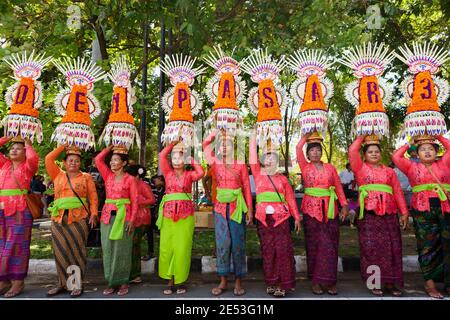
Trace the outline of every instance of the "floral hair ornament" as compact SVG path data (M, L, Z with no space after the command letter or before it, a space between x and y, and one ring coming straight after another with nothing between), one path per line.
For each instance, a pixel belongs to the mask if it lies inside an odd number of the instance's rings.
M167 56L161 63L160 69L169 77L171 83L174 87L169 89L164 95L162 99L162 105L164 109L169 115L169 122L166 126L161 137L161 141L165 145L181 139L183 144L187 146L191 146L194 132L194 124L193 115L197 114L201 108L202 104L199 94L195 91L190 89L195 80L196 76L204 72L205 68L199 67L193 67L196 59L182 54L175 54L177 55Z
M85 151L95 146L95 137L91 129L91 119L95 118L100 114L101 110L98 100L93 96L92 92L94 83L106 77L106 73L99 67L79 57L75 60L64 58L54 61L54 63L58 70L66 76L66 82L70 88L60 90L55 99L55 106L57 114L63 116L61 122L56 128L51 137L51 141L55 141L59 144L73 145L80 149Z
M140 148L140 138L137 130L134 124L133 109L132 105L136 102L135 94L130 82L130 70L128 65L124 56L121 56L113 66L108 76L109 78L114 84L111 109L107 124L100 138L108 146L112 143L114 153L127 153L132 146L135 139L137 144Z
M25 52L12 55L4 60L14 72L15 83L7 89L5 96L6 103L10 109L9 114L2 119L0 125L4 127L4 136L11 137L17 141L22 141L29 138L32 142L35 138L39 144L43 138L41 121L39 119L39 113L38 109L42 106L42 86L38 80L44 67L53 57L45 57L44 53L35 55L34 51L29 55Z
M284 112L286 105L286 92L278 82L279 73L283 70L286 64L284 56L279 60L275 60L267 53L267 49L257 49L241 63L242 70L249 74L253 82L258 83L258 87L253 88L249 91L248 104L251 110L257 117L257 122L256 126L257 132L257 143L259 147L264 147L268 139L276 147L280 145L284 136L282 121L282 108Z
M346 86L345 93L345 97L350 103L356 107L356 115L353 121L352 130L352 134L357 136L366 135L372 144L377 142L381 137L389 134L389 120L384 107L391 101L392 95L392 88L385 80L380 77L394 58L393 52L383 43L374 43L369 42L359 46L355 47L345 51L342 58L337 61L352 69L355 76L359 78Z
M328 109L327 104L332 96L334 89L333 83L326 76L326 71L333 63L329 59L321 50L309 50L303 49L297 51L287 59L287 64L297 75L298 79L292 84L290 93L296 103L300 105L298 119L301 132L301 135L315 132L323 135L326 133L328 120Z
M210 66L216 70L215 76L210 79L207 84L207 95L209 100L214 104L213 111L206 121L206 126L216 128L220 130L225 130L230 136L234 137L238 131L243 130L243 119L239 109L239 104L244 98L246 91L246 85L239 75L240 73L240 66L238 62L230 56L226 56L219 45L204 60Z
M400 54L396 53L397 58L409 66L408 70L412 75L405 78L400 86L408 105L402 133L402 138L411 137L416 140L422 136L430 135L432 136L445 134L447 130L444 116L440 113L440 106L448 99L449 93L449 86L447 81L434 75L439 72L439 67L450 58L449 52L429 42L421 44L413 41L412 50L406 45L399 48Z

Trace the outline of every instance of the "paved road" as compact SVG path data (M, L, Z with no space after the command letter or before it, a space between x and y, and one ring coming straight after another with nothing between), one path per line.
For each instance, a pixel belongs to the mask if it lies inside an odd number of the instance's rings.
M165 296L162 292L165 287L165 282L153 275L145 276L142 284L134 285L130 288L130 292L126 297L121 297L114 295L106 297L101 294L105 286L105 282L101 274L92 274L88 276L85 285L85 293L81 299L193 299L197 300L208 299L235 299L231 289L218 298L212 297L210 290L216 285L217 277L213 274L192 273L188 285L188 292L183 295L179 295ZM424 292L422 285L422 276L417 273L405 273L405 285L404 296L400 298L394 298L390 296L386 296L381 298L375 297L366 289L357 272L347 272L339 274L338 289L340 293L336 296L330 296L326 294L318 297L310 292L310 281L306 279L305 274L301 273L297 274L297 290L288 296L284 299L342 299L346 300L351 299L429 299ZM53 286L56 280L55 276L33 276L27 278L25 293L14 299L47 299L46 295L46 291ZM265 292L265 285L262 279L262 274L256 273L248 275L244 283L247 293L240 299L272 299ZM52 299L70 299L69 294L62 294ZM450 300L447 295L446 300Z

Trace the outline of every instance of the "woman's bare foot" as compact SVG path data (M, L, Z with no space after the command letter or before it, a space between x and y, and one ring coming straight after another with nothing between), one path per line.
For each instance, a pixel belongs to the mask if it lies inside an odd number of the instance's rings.
M330 295L337 295L338 292L337 291L336 285L332 285L328 287L327 293Z
M424 287L427 294L431 297L437 299L442 299L445 297L436 289L435 284L433 280L429 280L425 282L425 286Z
M235 285L234 290L233 292L235 296L241 296L245 294L246 293L245 289L242 288L241 283L241 278L236 278L235 281Z
M402 295L403 294L401 290L396 287L395 285L391 283L387 283L385 286L386 290L387 291L393 295L393 296L398 297Z
M219 296L220 295L227 290L227 281L226 277L221 276L220 278L220 282L218 286L212 289L211 293L215 296Z
M25 285L23 280L13 280L12 283L12 285L10 289L4 295L5 298L11 298L16 296L22 293L24 289Z
M2 295L6 293L11 287L11 282L9 281L1 281L0 284L0 295Z
M313 293L313 294L318 295L322 295L324 293L320 285L316 283L313 283L311 288Z

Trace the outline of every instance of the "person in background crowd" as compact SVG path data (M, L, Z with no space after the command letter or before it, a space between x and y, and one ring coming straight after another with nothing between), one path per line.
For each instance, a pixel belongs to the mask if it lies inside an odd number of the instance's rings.
M346 163L346 168L339 173L339 177L344 190L345 196L346 194L347 199L350 199L353 194L354 178L355 180L354 175L351 169L350 163Z
M154 233L158 231L155 224L158 217L158 212L160 204L165 193L165 183L164 176L160 175L154 175L151 179L150 184L153 194L155 198L155 203L150 206L151 217L151 221L150 226L146 229L145 233L147 237L147 244L148 242L147 250L147 254L140 258L144 261L149 261L154 255Z
M139 206L137 216L134 224L135 228L133 240L132 257L132 265L130 275L130 283L142 283L141 274L141 247L142 237L144 233L144 230L150 226L151 220L150 205L155 204L155 199L149 185L143 180L146 174L146 170L143 166L134 164L127 167L126 172L136 178L139 196L137 201Z

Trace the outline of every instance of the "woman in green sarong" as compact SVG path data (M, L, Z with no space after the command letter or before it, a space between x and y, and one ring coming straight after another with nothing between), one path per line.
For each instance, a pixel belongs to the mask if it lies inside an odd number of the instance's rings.
M160 239L159 274L161 278L169 280L168 287L163 293L169 295L174 293L181 294L186 292L186 286L182 285L188 278L190 269L192 242L195 223L194 214L194 204L192 201L192 183L199 180L204 176L204 169L192 159L190 162L195 170L186 172L184 159L185 153L183 147L178 146L174 148L179 142L173 142L163 149L159 156L160 168L166 182L166 193L163 198L160 205L158 219L156 224L160 231ZM171 152L171 165L167 157Z

